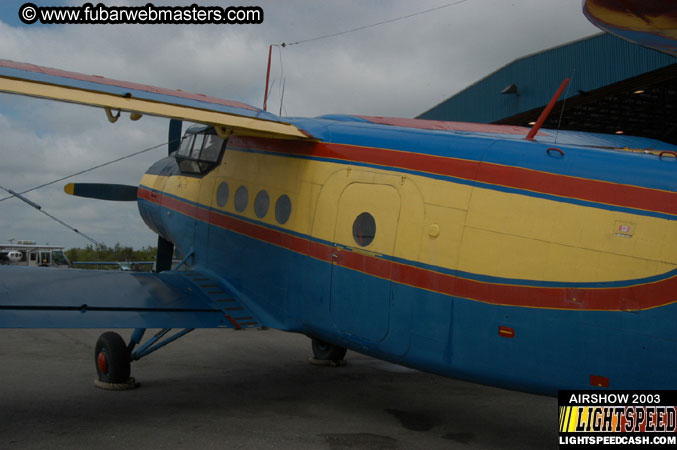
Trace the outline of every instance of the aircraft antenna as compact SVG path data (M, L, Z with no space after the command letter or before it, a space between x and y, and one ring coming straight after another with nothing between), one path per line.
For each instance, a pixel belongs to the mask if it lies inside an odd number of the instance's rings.
M284 71L282 61L282 48L286 47L287 44L273 44L269 45L269 52L267 65L266 78L266 82L264 95L263 110L267 112L267 106L268 98L273 89L275 81L269 86L271 68L272 52L272 47L278 47L279 51L279 57L281 74L280 77L283 78L284 76Z
M283 46L297 45L303 43L309 42L342 35L386 24L435 11L445 8L455 6L466 2L470 0L460 0L458 1L445 4L425 10L412 13L402 16L355 28L325 35L319 36L285 44L280 44Z
M670 135L677 127L677 123L675 124L674 124L661 136L659 140L662 141ZM656 143L655 142L654 147L658 144Z
M283 43L280 47L279 45L279 52L280 72L280 78L283 79L284 79L284 71L282 55L282 50L285 46Z
M275 84L277 80L275 79L274 79L271 84L270 87L268 94L273 91Z
M280 73L281 82L282 86L281 91L280 105L279 116L283 115L282 114L284 91L286 79L284 77L284 71L282 55L282 50L285 46L284 44L280 46L279 47L279 51Z
M566 78L562 83L545 108L542 112L537 121L527 135L525 139L528 140L533 140L537 133L540 128L543 124L547 118L558 99L561 96L562 92L568 83L570 78Z
M554 143L557 143L558 135L560 130L566 103L568 97L569 91L573 83L573 80L575 75L576 69L573 69L573 70L572 74L570 78L570 82L567 87L566 93L565 93L559 118L557 130L555 138Z
M282 116L283 102L284 95L285 83L286 80L283 77L282 82L282 86L280 103L279 116Z
M289 43L273 44L269 45L269 49L266 78L266 84L264 94L263 110L267 112L267 101L269 92L268 88L270 75L272 51L272 47L276 46L280 47L280 62L282 65L281 56L282 48L292 45L296 45L308 42L339 36L390 23L406 19L431 12L458 5L469 1L471 0L459 0L454 2L448 3L435 7L386 20L330 34L318 36Z
M669 128L667 130L660 138L653 139L653 143L649 147L645 149L646 153L656 149L659 144L663 143L665 138L672 134L672 133L677 127L677 123L675 123Z
M273 45L270 45L269 48L267 67L266 79L264 95L263 108L264 112L265 110L266 112L267 108L268 88L269 82L271 63L272 49Z
M43 210L41 206L10 189L0 186L0 190L1 189L11 194L15 197L24 202L35 209L69 229L80 235L88 240L98 247L102 246L103 244L97 241L61 220Z

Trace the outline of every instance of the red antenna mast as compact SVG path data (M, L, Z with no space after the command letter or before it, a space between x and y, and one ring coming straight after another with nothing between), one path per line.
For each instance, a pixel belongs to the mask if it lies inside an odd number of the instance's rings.
M538 119L526 137L527 140L533 140L538 131L545 121L550 113L555 104L561 95L564 89L569 82L569 78L565 78L564 80L544 110L543 110Z
M267 109L267 104L268 90L269 80L271 65L272 45L269 46L269 51L267 69L266 80L264 98L263 106L263 110L266 111Z

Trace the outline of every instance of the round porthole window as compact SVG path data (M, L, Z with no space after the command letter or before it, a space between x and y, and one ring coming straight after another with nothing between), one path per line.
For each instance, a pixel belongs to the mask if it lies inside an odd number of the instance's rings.
M266 190L262 190L258 192L258 193L255 199L254 208L255 213L257 217L262 218L267 214L269 207L270 200L269 195Z
M372 215L366 212L364 212L358 215L353 224L353 236L355 241L359 246L366 247L374 240L376 228L375 220Z
M281 195L276 202L275 209L275 217L278 223L283 224L287 222L290 216L292 207L290 199L287 195Z
M229 187L227 183L226 182L222 182L219 186L217 190L216 197L216 199L218 206L223 207L225 206L228 200L229 196Z
M248 189L244 186L240 186L236 191L234 199L235 208L237 212L242 212L246 209L248 202Z

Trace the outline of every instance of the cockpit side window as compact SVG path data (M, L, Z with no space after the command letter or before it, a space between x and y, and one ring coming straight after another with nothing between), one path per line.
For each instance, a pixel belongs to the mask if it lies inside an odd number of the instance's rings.
M201 172L198 163L194 161L187 159L185 160L180 160L179 163L179 167L181 172L195 174L200 174Z
M204 140L205 135L201 133L195 135L195 139L193 145L191 154L190 158L194 160L199 160L200 153L202 149L202 147Z
M200 161L209 162L217 162L220 155L223 144L223 140L218 135L214 134L209 134L205 136L204 146L200 155Z
M192 127L187 130L180 148L175 155L181 172L200 175L204 175L217 165L221 158L225 146L225 142L221 137L217 135L214 128L200 127Z
M183 139L180 148L177 153L177 156L189 157L191 152L192 144L194 139L194 135L186 135Z

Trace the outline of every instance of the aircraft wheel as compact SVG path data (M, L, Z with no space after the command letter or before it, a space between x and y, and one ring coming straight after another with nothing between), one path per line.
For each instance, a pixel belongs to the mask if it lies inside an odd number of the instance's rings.
M130 354L126 344L120 335L114 332L106 332L101 335L98 340L95 347L95 363L99 382L119 384L128 382L130 375Z
M348 350L344 347L337 346L314 338L312 340L312 346L313 352L315 359L319 360L340 361L344 358L347 351Z

